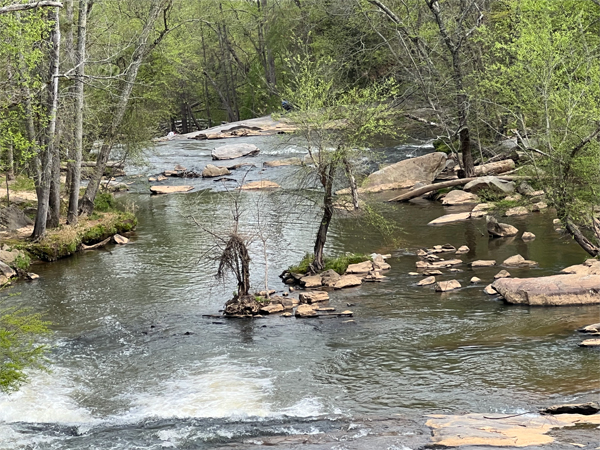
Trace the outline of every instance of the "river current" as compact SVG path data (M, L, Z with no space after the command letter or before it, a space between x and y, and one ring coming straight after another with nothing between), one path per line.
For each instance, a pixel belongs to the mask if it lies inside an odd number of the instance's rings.
M458 279L464 288L443 295L416 285L421 278L407 275L415 268L417 248L439 244L468 245L472 251L462 258L466 263L478 259L502 260L517 253L539 262L538 269L510 269L512 276L538 276L557 273L563 267L582 262L587 256L577 245L555 232L550 211L505 221L537 235L537 240L527 244L519 239L488 240L483 219L438 227L425 226L434 217L461 210L422 200L406 204L377 203L375 209L397 227L384 237L372 221L342 215L335 218L328 236L327 252L392 253L387 281L331 293L331 306L354 311L353 320L270 317L251 320L231 320L203 317L220 311L236 283L216 281L214 235L230 230L232 201L236 198L242 211L241 230L252 239L252 282L257 290L264 289L266 265L269 287L281 291L285 288L277 275L312 249L319 213L311 188L298 192L297 167L261 168L263 161L304 155L304 149L278 137L237 139L259 145L261 155L243 160L257 166L237 169L230 178L249 180L268 179L282 184L281 191L234 193L232 184L200 179L173 179L169 183L194 185L195 190L188 194L149 196L146 177L179 164L199 172L210 160L211 148L228 142L170 141L152 149L146 166L128 168L130 175L141 174L120 201L137 211L140 223L129 245L82 253L56 263L36 265L31 269L42 277L38 281L18 283L3 294L5 303L32 307L51 321L49 372L30 372L30 382L13 395L0 395L0 449L163 448L212 448L252 437L283 434L316 434L328 431L339 418L398 416L416 418L429 413L492 412L521 413L554 403L593 400L600 394L599 353L579 348L578 327L600 321L598 307L531 308L510 306L481 292L485 284L469 285L472 275L489 283L500 268L472 269L465 264L459 273L446 274L442 279ZM382 150L382 164L431 151L427 145L402 145Z

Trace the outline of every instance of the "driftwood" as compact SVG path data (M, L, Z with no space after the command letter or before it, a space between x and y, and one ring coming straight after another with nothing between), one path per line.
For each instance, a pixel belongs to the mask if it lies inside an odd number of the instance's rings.
M110 237L96 244L88 246L89 245L82 244L81 246L81 250L93 250L104 246L110 243L114 236L110 236Z
M407 201L433 191L450 187L465 185L472 181L476 180L479 177L473 177L469 178L465 178L427 185L417 189L414 189L406 193L388 200L388 202L398 202ZM517 176L497 176L498 179L510 181L521 179L526 179L529 177Z

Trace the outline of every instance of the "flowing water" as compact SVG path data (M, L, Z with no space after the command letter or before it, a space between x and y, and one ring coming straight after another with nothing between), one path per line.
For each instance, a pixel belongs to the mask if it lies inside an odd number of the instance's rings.
M36 282L16 284L4 302L34 307L53 323L49 346L50 372L32 372L30 382L14 395L0 395L0 448L55 449L106 448L211 448L251 437L327 433L339 420L370 416L419 418L431 412L493 412L522 413L552 403L595 399L600 392L598 352L579 348L578 327L599 321L599 307L534 308L509 306L482 293L483 285L468 285L474 274L488 283L499 268L475 269L462 265L462 272L443 276L458 279L465 288L444 295L416 285L420 278L407 275L414 270L417 248L439 244L468 245L472 250L462 260L493 259L500 261L517 253L539 262L539 269L510 270L513 276L541 276L586 259L579 247L555 232L551 212L506 220L522 230L532 231L539 237L528 245L519 239L487 240L482 220L439 227L426 227L431 219L453 210L428 201L387 205L381 213L398 227L393 232L394 242L383 237L375 226L355 217L336 217L328 237L327 253L360 252L393 253L387 281L331 293L331 306L354 311L354 320L269 317L251 320L213 319L202 315L216 314L231 295L235 282L217 283L213 234L230 230L232 198L237 198L242 212L241 231L254 238L251 246L253 287L264 289L265 251L270 288L284 289L277 275L311 249L320 211L310 200L315 194L310 190L294 193L296 167L258 169L264 160L303 155L301 148L273 137L237 140L256 143L263 149L261 156L247 159L259 167L237 170L232 177L249 181L268 177L284 186L278 193L245 192L237 196L222 183L199 179L176 179L169 182L195 185L194 193L149 197L144 175L121 200L136 207L140 224L130 244L81 254L58 262L32 267L42 277ZM140 173L148 176L179 164L199 171L210 161L211 142L173 142L159 144ZM428 151L426 147L406 146L384 149L383 163Z

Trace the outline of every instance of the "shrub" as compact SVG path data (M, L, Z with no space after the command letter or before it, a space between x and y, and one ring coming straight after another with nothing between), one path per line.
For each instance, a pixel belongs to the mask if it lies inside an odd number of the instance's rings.
M116 202L113 195L110 193L99 193L96 197L94 203L94 209L98 211L105 212L114 211L116 208Z

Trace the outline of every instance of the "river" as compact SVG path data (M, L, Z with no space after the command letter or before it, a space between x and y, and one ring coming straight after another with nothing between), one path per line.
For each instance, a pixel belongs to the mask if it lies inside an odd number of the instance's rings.
M138 212L139 224L130 244L81 254L55 263L34 265L39 281L19 283L4 293L6 303L33 307L53 323L49 344L50 372L31 372L29 383L13 395L0 395L0 449L164 448L212 448L237 444L247 449L252 445L243 439L277 435L318 435L345 421L368 417L402 417L419 421L427 413L494 412L521 413L554 403L592 400L600 393L598 366L600 353L579 348L578 327L599 321L599 307L530 308L510 306L481 292L484 285L468 284L474 274L488 282L500 268L473 269L463 264L462 272L443 276L459 280L465 288L441 295L428 287L415 286L420 278L411 277L419 247L448 243L472 248L462 260L493 259L500 261L517 253L539 262L539 268L510 270L513 276L548 275L586 258L579 246L555 232L550 212L505 220L523 230L531 231L539 237L528 245L519 239L488 240L483 220L436 227L425 226L432 218L454 210L426 200L405 204L379 204L383 215L397 226L392 240L381 235L375 226L354 217L336 217L328 236L327 252L392 253L387 281L331 293L331 306L354 311L354 320L270 317L252 320L211 319L202 316L219 312L236 284L215 281L214 233L230 230L232 196L238 198L242 212L242 232L255 236L260 228L267 239L268 282L271 288L283 290L278 274L311 250L319 216L311 189L296 193L295 166L259 170L264 160L303 155L303 149L277 137L240 139L235 142L253 142L261 148L261 156L247 159L259 167L237 170L233 176L248 181L265 178L281 183L284 189L276 193L245 192L240 195L209 179L176 179L169 182L195 185L194 193L149 197L145 177L180 164L199 172L209 161L214 142L176 141L159 144L151 152L147 166L127 170L144 174L120 200ZM256 237L251 246L253 286L264 288L265 257L262 241ZM403 145L384 149L381 163L431 151L427 146Z

